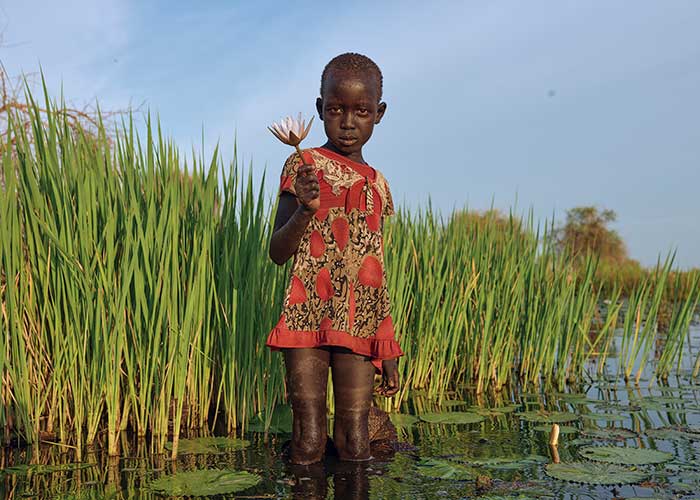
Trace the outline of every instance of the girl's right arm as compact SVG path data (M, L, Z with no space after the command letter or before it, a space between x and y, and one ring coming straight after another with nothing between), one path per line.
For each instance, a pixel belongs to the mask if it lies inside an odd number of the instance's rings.
M317 177L311 165L303 165L299 167L295 183L296 196L286 192L281 192L276 215L273 233L270 241L269 254L271 259L278 265L283 265L297 250L309 222L320 206L320 190Z

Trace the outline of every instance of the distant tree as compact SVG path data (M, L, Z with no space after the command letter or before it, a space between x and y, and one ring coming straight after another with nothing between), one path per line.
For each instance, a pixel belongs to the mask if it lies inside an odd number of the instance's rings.
M478 234L489 233L493 238L493 242L499 249L503 250L510 244L514 242L527 245L536 243L536 236L521 218L512 214L505 214L495 208L486 211L464 210L455 211L449 220L447 233L457 230L474 237Z
M568 252L575 257L583 256L588 253L596 254L601 260L614 263L622 263L629 260L626 245L617 232L608 226L616 220L616 214L613 210L605 209L600 210L593 206L585 206L568 209L565 223L554 231L554 244L559 252Z

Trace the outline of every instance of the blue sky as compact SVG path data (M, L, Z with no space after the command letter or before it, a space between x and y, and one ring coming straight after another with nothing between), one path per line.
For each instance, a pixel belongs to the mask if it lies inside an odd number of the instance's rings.
M276 141L264 127L272 121L291 113L313 114L322 66L339 52L354 51L368 54L384 72L387 115L366 148L365 158L387 175L396 201L414 207L431 202L445 213L456 207L509 209L517 200L518 210L532 209L537 217L563 219L567 208L592 204L617 211L616 228L627 242L631 257L652 265L660 254L677 247L677 264L683 267L700 266L700 28L700 1L508 1L432 2L396 1L339 3L321 2L150 2L69 0L60 2L0 0L0 24L4 40L0 59L10 73L37 71L40 63L52 89L57 92L62 82L65 95L77 105L98 98L103 108L114 109L140 103L159 114L164 129L184 150L199 145L204 130L206 152L218 141L230 157L235 135L242 160L252 163L258 175L267 167L270 195L289 148ZM316 123L306 146L323 142L322 127Z

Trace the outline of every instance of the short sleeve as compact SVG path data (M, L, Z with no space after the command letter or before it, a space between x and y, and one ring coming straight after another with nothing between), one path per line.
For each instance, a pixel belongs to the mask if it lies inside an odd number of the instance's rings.
M287 192L295 196L296 196L295 185L297 174L297 170L301 163L298 153L295 152L287 158L283 167L280 179L279 195L283 192ZM310 151L303 151L302 153L306 164L314 164Z
M383 180L385 196L385 201L384 206L382 210L382 216L391 216L395 214L393 199L389 187L388 183L385 178Z

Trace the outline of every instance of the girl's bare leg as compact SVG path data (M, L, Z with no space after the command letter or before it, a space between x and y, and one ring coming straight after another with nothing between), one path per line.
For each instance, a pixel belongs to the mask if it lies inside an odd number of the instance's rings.
M355 354L345 348L333 348L331 352L331 362L335 402L334 441L340 460L367 460L371 458L370 453L368 426L368 415L372 400L372 393L375 369L368 357Z
M296 348L284 350L287 384L293 415L293 431L290 452L290 461L295 464L307 465L321 460L326 446L327 434L326 404L328 373L330 358L330 353L328 349L318 348Z

